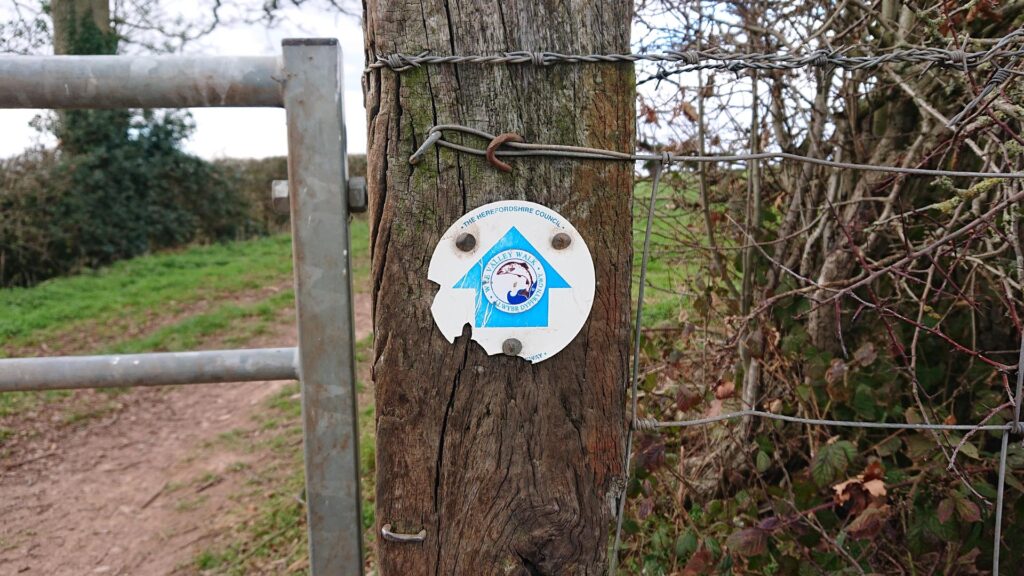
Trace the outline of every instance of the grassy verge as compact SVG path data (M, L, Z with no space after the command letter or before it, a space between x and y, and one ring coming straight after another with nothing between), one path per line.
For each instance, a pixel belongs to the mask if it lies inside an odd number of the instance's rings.
M284 389L268 401L266 408L256 419L254 431L232 433L220 441L241 444L245 450L272 454L273 464L261 467L260 474L254 477L245 493L237 496L237 501L244 506L252 503L253 513L232 532L195 556L194 568L203 574L242 575L255 573L304 574L308 571L306 516L302 451L296 448L302 442L301 407L297 384ZM363 517L364 541L372 554L374 516L374 412L372 394L362 382L368 375L372 336L357 343L359 382L360 469L363 498ZM366 560L372 565L372 557Z
M240 292L259 289L278 284L291 274L290 240L286 235L228 244L196 247L177 252L161 254L120 262L110 267L76 276L53 280L31 288L0 291L0 339L5 350L42 344L87 328L96 337L111 336L113 341L126 325L187 312L193 303L220 301Z
M116 340L125 323L170 316L190 310L189 305L199 302L215 302L227 300L240 293L287 284L292 276L291 241L287 234L233 243L193 247L180 251L153 255L120 262L109 267L75 276L52 280L31 288L0 290L0 353L27 346L34 346L86 328ZM367 220L359 219L352 222L353 283L363 285L369 277Z

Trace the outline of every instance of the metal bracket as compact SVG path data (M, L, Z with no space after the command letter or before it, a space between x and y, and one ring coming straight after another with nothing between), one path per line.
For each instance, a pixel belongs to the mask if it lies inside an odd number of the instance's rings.
M347 180L347 197L349 213L365 213L368 207L368 202L366 181L365 177L352 177ZM290 214L289 185L287 180L274 180L272 184L271 199L273 210L280 214Z
M363 213L367 211L368 205L367 186L365 177L350 177L347 181L348 204L350 213Z
M273 211L279 214L290 214L288 180L272 180L271 199Z

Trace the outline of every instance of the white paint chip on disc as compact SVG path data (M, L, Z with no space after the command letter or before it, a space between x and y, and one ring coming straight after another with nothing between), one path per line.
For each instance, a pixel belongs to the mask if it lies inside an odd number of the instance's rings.
M428 278L440 286L431 308L435 323L450 343L460 336L466 323L472 327L472 338L491 355L501 353L505 342L513 338L522 345L518 355L532 362L540 362L558 353L574 339L590 314L595 292L595 272L590 252L583 239L568 221L552 209L527 201L500 201L483 206L464 215L445 232L434 251L428 270ZM456 244L461 236L463 247L474 246L466 252ZM471 235L474 242L463 234Z

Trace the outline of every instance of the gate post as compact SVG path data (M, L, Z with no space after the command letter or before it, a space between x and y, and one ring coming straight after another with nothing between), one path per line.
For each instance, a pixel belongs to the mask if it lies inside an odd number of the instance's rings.
M607 540L624 482L630 310L632 166L624 162L516 157L508 173L469 153L431 146L418 164L408 161L439 125L462 125L494 135L514 132L527 141L634 151L635 89L633 66L585 63L543 67L544 53L603 54L628 52L632 1L584 0L499 3L471 0L451 4L433 1L420 4L366 0L364 18L367 65L385 62L364 75L365 105L368 117L367 178L370 200L374 322L374 389L376 405L376 560L380 576L551 575L605 574L608 567ZM490 355L473 337L472 321L452 343L436 324L432 304L443 287L430 278L432 255L452 225L487 203L512 200L533 202L563 216L591 249L596 284L589 319L566 348L536 364L518 356L525 343L508 342L507 353ZM400 55L426 52L435 57L533 53L530 64L441 63L403 67ZM497 147L502 139L459 134L451 142L473 148ZM468 266L496 246L475 243L465 249L452 242ZM448 272L465 270L459 265L447 265Z
M352 299L349 269L349 244L345 132L343 117L340 50L336 39L288 40L283 41L284 85L283 97L287 115L289 188L292 229L304 435L307 507L311 571L314 576L362 574L360 496L358 464Z

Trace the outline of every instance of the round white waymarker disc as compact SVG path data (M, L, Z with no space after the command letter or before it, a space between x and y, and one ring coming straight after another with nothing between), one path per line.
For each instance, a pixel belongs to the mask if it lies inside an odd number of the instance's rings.
M551 357L568 345L579 332L590 314L595 292L594 265L587 245L574 227L557 212L541 205L524 201L501 201L482 206L464 215L446 231L433 252L427 278L440 286L431 308L435 323L450 343L460 336L466 323L471 326L472 338L490 355L501 353L516 355L535 363Z

